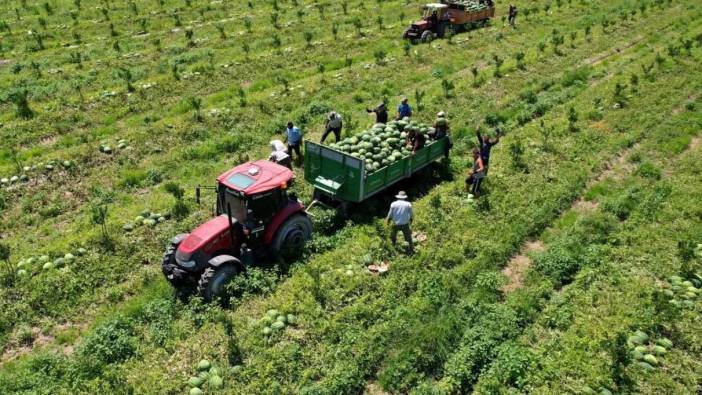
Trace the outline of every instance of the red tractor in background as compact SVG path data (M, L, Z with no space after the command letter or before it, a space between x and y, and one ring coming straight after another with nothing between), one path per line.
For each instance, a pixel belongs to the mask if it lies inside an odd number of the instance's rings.
M280 258L287 260L293 259L301 253L306 242L312 238L312 224L303 205L294 194L288 193L287 188L294 179L294 173L287 168L266 160L261 160L243 164L233 168L218 177L216 188L217 194L216 217L201 225L190 233L178 235L172 239L164 255L162 266L163 273L174 287L179 288L196 285L198 291L208 302L224 291L224 287L231 278L242 272L249 266L261 261ZM200 191L198 187L197 194L199 200Z
M494 17L495 9L492 0L479 1L469 0L442 0L441 3L431 3L424 6L423 16L421 20L413 23L403 34L402 38L407 39L414 43L419 41L424 42L429 42L436 38L443 38L449 30L456 33L467 30L475 24L480 24L485 25L490 18Z

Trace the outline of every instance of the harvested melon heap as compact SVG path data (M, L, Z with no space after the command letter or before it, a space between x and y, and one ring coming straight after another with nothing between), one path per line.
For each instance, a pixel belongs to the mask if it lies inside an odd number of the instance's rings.
M365 161L366 171L371 173L390 165L411 154L411 148L406 145L407 133L411 130L424 135L428 145L430 143L429 135L434 133L434 128L406 117L398 121L391 121L386 124L375 124L372 128L363 131L354 136L346 138L336 143L329 145L330 148L346 153L352 156Z
M456 6L460 9L471 12L483 10L488 8L486 4L482 4L477 1L471 0L458 0L454 1L450 1L450 3Z

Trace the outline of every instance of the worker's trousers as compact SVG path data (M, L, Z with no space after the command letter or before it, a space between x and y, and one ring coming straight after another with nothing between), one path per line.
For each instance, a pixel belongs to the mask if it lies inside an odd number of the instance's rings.
M412 253L414 251L413 246L412 236L410 226L408 223L403 225L393 225L391 233L391 239L393 246L396 245L397 238L397 234L400 230L402 232L405 240L408 244L408 252Z

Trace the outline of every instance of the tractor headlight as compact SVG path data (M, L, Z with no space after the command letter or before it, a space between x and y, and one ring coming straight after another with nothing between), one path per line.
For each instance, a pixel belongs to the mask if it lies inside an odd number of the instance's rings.
M175 257L177 264L186 269L190 269L195 267L196 263L194 259L191 259L191 255L182 253L180 251L176 251L176 253Z

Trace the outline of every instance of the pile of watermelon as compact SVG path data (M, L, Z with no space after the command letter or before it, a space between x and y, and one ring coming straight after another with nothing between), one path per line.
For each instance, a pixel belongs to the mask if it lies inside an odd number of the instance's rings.
M203 359L197 363L197 376L193 376L187 381L190 388L189 395L203 395L204 393L203 388L215 390L221 389L223 385L223 380L220 375L219 370L215 367L207 360Z
M354 136L346 138L328 147L348 154L364 161L367 172L372 173L392 164L410 155L412 150L406 143L407 133L411 130L425 135L426 141L430 144L429 135L434 133L434 129L425 124L407 118L397 121L391 121L386 124L376 123L372 128L363 131Z
M153 212L148 209L146 209L141 212L141 214L135 218L133 223L127 223L123 225L123 230L126 232L130 232L134 230L137 226L141 226L154 227L159 223L163 223L170 218L170 213L164 213L164 214Z
M83 248L78 248L72 253L61 254L52 260L48 255L34 256L22 259L19 260L17 264L17 275L20 277L24 277L29 276L43 270L48 271L56 268L60 268L73 263L80 257L86 254L87 250Z
M669 303L679 308L694 308L696 302L702 293L702 276L696 274L689 278L685 278L680 276L670 276L667 282L663 284L664 289L663 293L670 298Z
M667 354L667 352L673 345L672 341L664 337L659 338L654 341L643 331L638 330L627 338L627 344L633 358L639 366L646 370L655 370L661 363L660 358Z
M20 175L14 175L10 177L4 177L0 178L0 186L9 188L14 185L20 183L27 182L43 169L47 173L51 172L60 165L67 170L72 168L75 166L75 162L68 160L62 160L58 159L48 161L46 164L40 163L34 165L22 167Z
M259 323L263 327L261 332L266 337L270 336L274 333L283 330L286 326L291 325L295 325L297 322L297 318L292 314L284 314L275 309L269 309L264 317L260 319Z
M460 9L470 12L474 12L483 10L488 8L486 4L481 4L480 2L473 0L453 0L448 2L444 2L457 6Z

